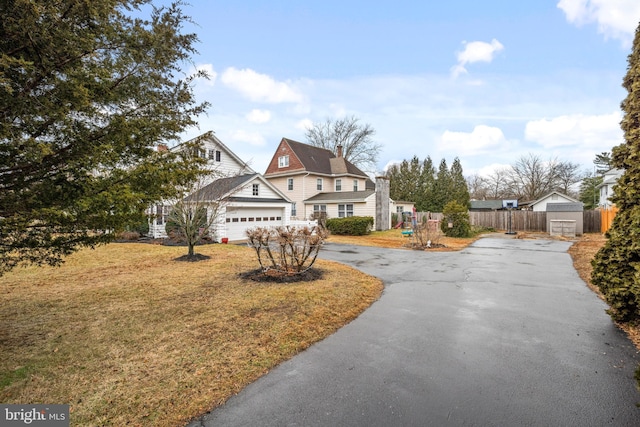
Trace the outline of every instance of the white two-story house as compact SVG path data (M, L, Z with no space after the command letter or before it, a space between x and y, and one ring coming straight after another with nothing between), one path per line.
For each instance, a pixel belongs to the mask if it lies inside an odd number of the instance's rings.
M185 197L185 201L196 200L211 204L223 201L216 210L217 218L210 232L218 242L224 238L233 241L246 239L245 230L255 226L267 226L288 225L290 216L291 200L281 192L261 175L252 169L215 136L213 132L209 132L203 139L200 155L208 160L208 167L211 171L209 178L204 180L194 193ZM166 238L165 226L174 201L164 201L151 208L149 235L155 238ZM185 144L180 144L170 150L181 150Z
M616 184L618 180L622 175L625 171L622 169L618 169L614 168L606 172L603 177L603 181L597 188L599 191L599 207L601 208L608 209L612 207L611 197L612 197L614 193L613 188Z

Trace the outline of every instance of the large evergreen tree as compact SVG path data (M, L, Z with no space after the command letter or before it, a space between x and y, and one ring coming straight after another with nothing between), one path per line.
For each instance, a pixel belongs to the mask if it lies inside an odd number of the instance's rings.
M194 52L195 34L181 34L182 26L188 20L177 3L167 8L154 9L149 19L138 18L150 0L50 1L7 0L0 3L0 201L0 274L22 263L59 264L64 256L83 246L90 246L110 240L115 232L140 220L146 207L152 202L175 195L175 189L197 176L200 162L170 153L158 153L154 148L161 141L175 140L207 106L196 103L188 76L181 79L182 67Z
M624 321L640 321L640 26L636 31L631 54L629 55L627 73L623 80L623 87L629 92L621 105L624 115L621 125L624 132L625 142L612 150L612 166L626 170L614 188L612 200L619 210L607 235L608 239L605 245L597 254L593 262L594 268L592 275L593 283L599 287L611 307L609 312L614 319Z
M421 178L421 182L423 186L423 194L421 200L416 201L416 210L423 212L434 212L434 205L432 197L434 191L436 171L431 158L427 156L422 163Z
M466 207L468 209L470 206L470 196L468 187L459 158L456 157L450 169L451 189L451 195L447 203L451 201L455 201L462 206Z
M452 186L452 182L449 169L446 160L443 158L440 163L434 184L434 190L432 195L433 205L433 212L442 212L445 206L450 200Z

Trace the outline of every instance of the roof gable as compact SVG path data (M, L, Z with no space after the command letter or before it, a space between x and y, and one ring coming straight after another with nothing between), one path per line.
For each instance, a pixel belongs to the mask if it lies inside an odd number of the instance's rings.
M552 197L550 196L556 195L566 200L567 202L580 203L578 200L574 199L567 195L559 192L557 191L553 191L535 201L530 203L531 206L541 203L550 198ZM555 202L554 200L554 203L562 203L560 202Z
M219 139L215 135L211 130L197 137L185 142L179 144L171 148L172 151L181 151L187 143L200 139L207 158L209 167L218 174L229 175L236 175L255 174L256 172ZM218 151L223 154L220 161L216 161L214 153L213 159L210 155L211 150Z
M329 150L313 146L296 141L287 138L283 138L276 151L264 175L268 176L279 174L284 174L301 171L329 176L352 175L367 178L368 176L362 171L343 157L337 157ZM288 166L284 167L280 166L278 161L281 156L289 156L288 161Z

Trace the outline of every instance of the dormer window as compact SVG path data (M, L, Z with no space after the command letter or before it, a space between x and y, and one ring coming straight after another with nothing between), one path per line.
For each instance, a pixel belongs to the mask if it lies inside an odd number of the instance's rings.
M289 165L289 155L283 155L285 156L280 156L278 159L278 167L281 168L288 167Z

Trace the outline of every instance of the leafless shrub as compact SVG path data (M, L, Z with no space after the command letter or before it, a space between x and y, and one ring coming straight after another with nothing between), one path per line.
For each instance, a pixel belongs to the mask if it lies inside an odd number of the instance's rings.
M304 273L312 267L323 243L327 236L326 231L319 227L277 226L279 227L256 227L245 231L249 240L248 244L256 251L258 261L264 273L288 276L296 275Z
M440 241L443 235L440 226L440 220L428 220L426 219L421 222L416 224L413 235L414 240L413 245L418 248L440 247Z

